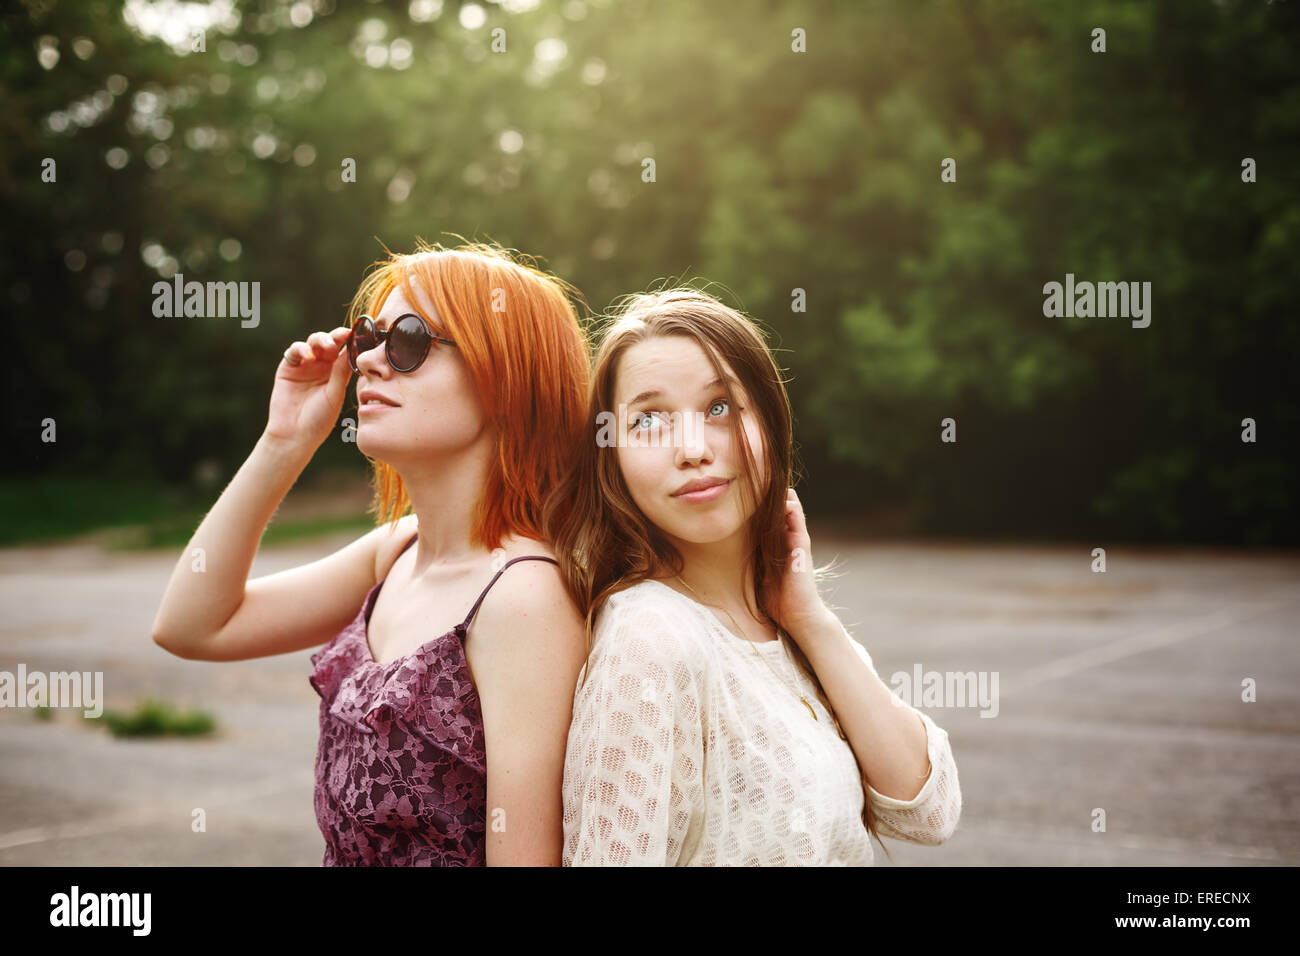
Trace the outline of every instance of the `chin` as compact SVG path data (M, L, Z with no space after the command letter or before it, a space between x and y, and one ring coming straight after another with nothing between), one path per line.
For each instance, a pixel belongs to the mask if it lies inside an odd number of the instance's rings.
M694 545L708 545L726 541L742 530L743 525L730 521L706 520L691 522L678 522L659 524L660 528L671 536Z
M376 429L372 426L361 425L356 431L355 442L356 448L367 457L383 461L389 462L392 454L400 449L392 447L391 443L384 441L379 435L375 434Z

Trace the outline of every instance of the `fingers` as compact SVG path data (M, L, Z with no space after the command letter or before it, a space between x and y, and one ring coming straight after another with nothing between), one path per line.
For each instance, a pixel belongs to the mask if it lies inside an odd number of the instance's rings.
M786 513L790 530L798 535L808 536L805 517L801 503L795 491L792 487L787 493L786 504Z
M314 350L317 357L322 358L332 358L337 354L338 344L328 332L318 331L309 335L307 342Z
M306 361L317 359L332 361L337 358L349 332L347 328L339 327L329 332L319 331L311 333L306 341L299 340L293 343L284 353L284 361L291 366L297 366Z

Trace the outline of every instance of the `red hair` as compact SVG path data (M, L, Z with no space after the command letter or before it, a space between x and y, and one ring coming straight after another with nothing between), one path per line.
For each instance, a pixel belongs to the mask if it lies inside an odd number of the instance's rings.
M393 253L374 264L356 292L347 314L350 328L362 314L376 315L391 292L399 286L416 311L432 325L440 325L455 342L489 421L495 426L497 448L473 517L471 541L494 550L508 533L541 540L546 500L559 485L582 439L589 379L588 342L571 298L582 301L575 287L540 269L529 259L492 244L468 243L453 249L418 241L414 254ZM392 465L370 458L375 496L371 509L379 520L394 524L412 508L402 480ZM438 312L437 318L424 314L411 285L416 283Z

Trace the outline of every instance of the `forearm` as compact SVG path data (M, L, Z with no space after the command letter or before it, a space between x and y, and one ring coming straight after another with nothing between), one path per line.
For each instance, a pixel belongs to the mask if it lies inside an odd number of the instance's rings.
M194 533L175 566L154 621L152 633L156 642L175 653L218 632L237 610L243 600L248 575L262 536L270 519L311 458L311 451L263 436Z
M926 729L917 712L909 706L900 706L900 701L854 650L851 644L852 639L836 617L828 612L826 617L797 636L798 642L817 674L868 783L881 794L901 800L911 800L921 791L929 771Z

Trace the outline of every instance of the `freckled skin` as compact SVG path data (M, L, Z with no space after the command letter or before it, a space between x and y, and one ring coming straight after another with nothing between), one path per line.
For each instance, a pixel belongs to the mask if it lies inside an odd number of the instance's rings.
M358 416L356 445L364 455L384 461L400 469L408 458L423 459L450 456L488 438L489 424L476 394L467 367L455 347L435 342L424 362L412 373L398 373L387 363L384 345L358 355L355 394L369 387L398 403L400 407ZM386 330L401 314L417 311L399 287L388 296L381 311L374 318L378 327ZM433 304L422 300L422 311L438 325L437 334L446 334Z

